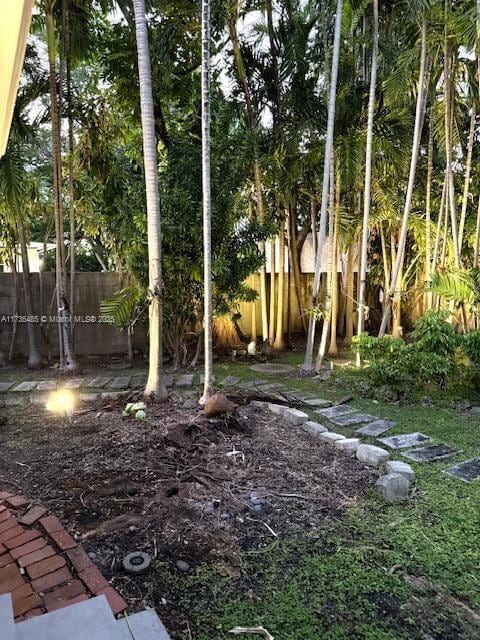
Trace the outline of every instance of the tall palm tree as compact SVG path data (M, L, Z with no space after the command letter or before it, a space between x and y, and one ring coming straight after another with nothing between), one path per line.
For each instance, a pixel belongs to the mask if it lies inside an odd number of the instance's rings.
M378 43L379 33L378 17L379 11L378 0L373 0L373 13L372 56L369 97L365 165L364 207L363 214L362 240L361 244L362 250L360 264L359 292L358 297L358 315L357 332L360 337L364 330L365 311L367 262L369 230L371 195L372 167L372 150L376 84L378 57ZM360 366L360 358L359 351L357 351L357 365Z
M144 164L146 193L149 279L149 367L147 383L144 391L144 395L162 402L167 399L168 394L162 379L163 363L163 354L162 279L161 218L158 179L158 171L153 102L151 69L145 6L144 0L133 0L138 60Z
M204 328L205 352L204 389L201 403L205 403L212 394L213 386L212 328L212 315L213 311L212 298L211 241L211 186L210 163L210 0L202 0L202 17L201 21L202 47L201 81L202 107L202 177L203 199L203 239L204 261Z
M385 307L379 332L379 336L383 336L386 331L392 307L392 293L395 297L398 309L400 297L399 290L404 260L405 249L408 231L408 226L415 181L416 169L425 110L425 87L427 44L427 20L423 17L421 31L421 48L419 78L413 139L408 182L401 227L396 257L392 272L389 298Z
M320 284L322 250L326 235L327 213L329 201L330 171L333 147L337 81L339 65L342 18L343 12L343 0L337 0L331 72L329 90L327 129L325 145L324 162L320 216L320 234L315 262L312 303L313 310L317 307ZM304 370L313 370L313 352L315 340L315 332L316 318L312 312L309 322L305 357L303 366Z
M53 185L56 240L56 291L60 370L65 373L74 371L78 368L71 347L71 341L69 315L69 306L66 293L65 278L65 271L62 192L61 141L61 126L57 87L57 50L54 11L57 0L45 0L44 5L46 28L49 71L50 103L52 139Z

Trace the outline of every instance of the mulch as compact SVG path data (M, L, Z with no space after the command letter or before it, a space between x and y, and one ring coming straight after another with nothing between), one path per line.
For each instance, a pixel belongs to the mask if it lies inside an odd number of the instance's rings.
M151 554L160 567L182 561L192 570L203 563L220 563L227 575L238 575L242 554L249 551L267 549L283 536L304 536L331 523L368 491L379 475L376 471L318 441L300 428L283 423L279 418L250 406L240 409L238 416L207 420L200 411L183 409L174 399L163 405L149 407L145 422L122 416L120 409L94 411L75 416L72 422L46 413L39 407L5 410L9 422L0 429L0 487L31 496L59 517L76 541L81 542L111 583L124 597L132 611L157 604L163 594L153 593L149 575L134 577L124 574L121 562L126 553L140 549ZM163 610L160 614L167 624Z

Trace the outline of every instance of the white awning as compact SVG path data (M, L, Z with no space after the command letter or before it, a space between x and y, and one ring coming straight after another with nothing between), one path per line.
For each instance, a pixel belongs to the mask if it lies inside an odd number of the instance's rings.
M26 45L29 32L34 0L0 0L0 157L4 154L8 139L18 87L24 59Z

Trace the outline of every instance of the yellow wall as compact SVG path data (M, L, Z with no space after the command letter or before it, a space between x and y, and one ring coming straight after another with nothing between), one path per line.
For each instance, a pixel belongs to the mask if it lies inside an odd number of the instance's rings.
M0 0L0 157L5 152L20 77L30 25L34 0Z

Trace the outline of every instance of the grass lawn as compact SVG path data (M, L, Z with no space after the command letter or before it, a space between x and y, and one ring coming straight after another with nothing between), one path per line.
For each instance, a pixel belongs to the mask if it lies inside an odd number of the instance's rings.
M392 405L355 397L352 404L379 417L388 417L398 421L391 434L420 431L438 441L458 446L463 452L449 461L413 465L417 473L417 488L408 504L388 505L377 498L373 491L368 498L350 507L345 517L312 532L304 539L280 539L272 548L243 555L242 579L223 577L208 567L186 577L171 575L172 591L176 592L190 620L191 637L197 640L208 640L232 637L226 632L233 627L262 625L278 640L402 639L412 638L435 639L480 638L480 482L467 484L442 473L451 464L480 454L480 417L469 417L448 407L449 395L434 395L434 407ZM335 386L334 381L294 380L269 376L295 388L314 392L325 398L345 396L345 387ZM244 379L261 378L244 364L217 365L217 381L228 375L241 375ZM335 428L346 436L354 429ZM290 356L285 362L299 360L300 356ZM392 458L403 459L398 452Z

